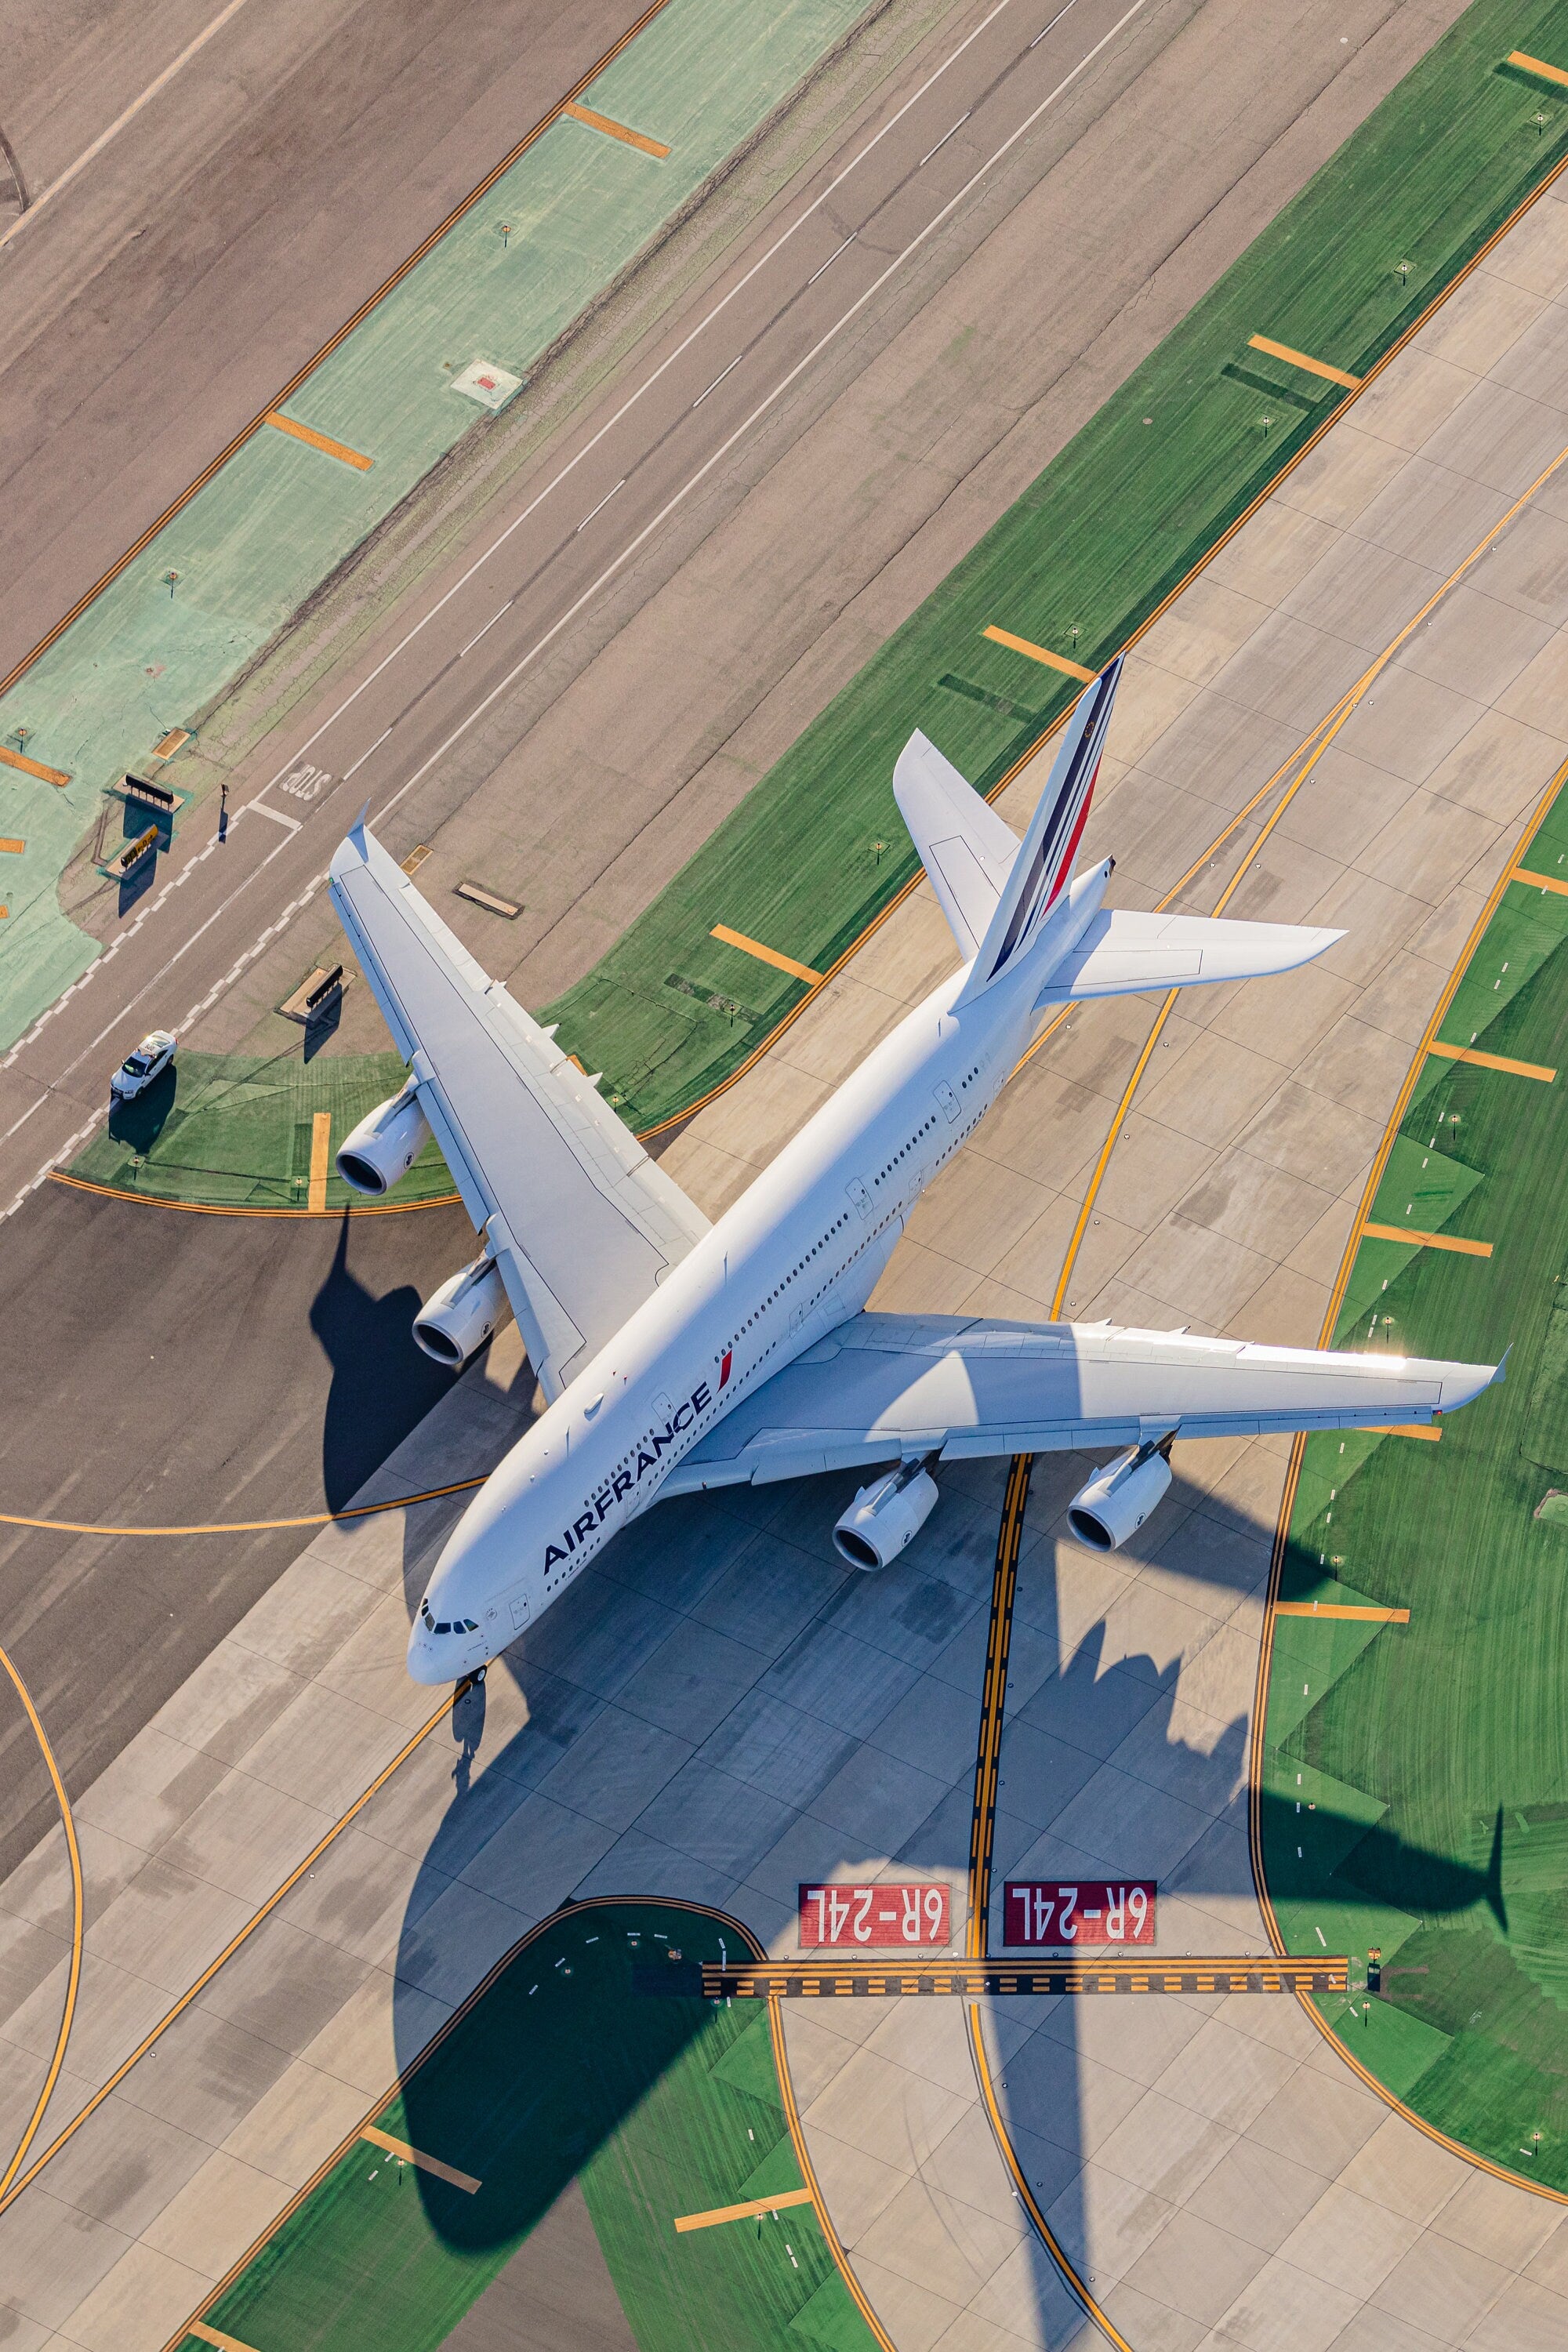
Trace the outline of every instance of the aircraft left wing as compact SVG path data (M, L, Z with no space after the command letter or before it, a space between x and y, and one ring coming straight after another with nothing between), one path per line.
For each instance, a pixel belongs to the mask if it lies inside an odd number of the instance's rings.
M416 1086L419 1106L437 1138L471 1219L490 1244L541 1385L550 1401L709 1229L708 1220L649 1158L579 1068L467 951L361 822L331 861L331 893L353 950Z
M1366 1353L1295 1349L1097 1324L1025 1324L866 1311L851 1318L739 1404L669 1475L665 1495L742 1483L754 1484L939 1453L948 1460L1031 1452L1122 1447L1176 1433L1192 1437L1423 1423L1471 1400L1492 1381L1497 1367Z
M1104 909L1092 918L1075 946L1054 968L1036 1003L1040 1007L1098 996L1259 977L1286 971L1317 956L1344 935L1339 929Z

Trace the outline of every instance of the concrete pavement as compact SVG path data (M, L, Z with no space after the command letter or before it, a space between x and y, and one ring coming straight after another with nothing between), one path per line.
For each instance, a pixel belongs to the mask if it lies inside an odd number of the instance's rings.
M844 1571L826 1540L845 1480L671 1504L641 1523L489 1679L484 1726L436 1729L0 2222L0 2260L21 2346L155 2347L376 2096L492 1957L567 1892L667 1891L724 1905L784 1949L798 1876L946 1872L962 1891L1001 1465L945 1472L942 1504L907 1566L877 1579ZM1236 911L1346 921L1352 934L1319 968L1184 1001L1169 1074L1152 1080L1084 1267L1084 1309L1310 1339L1370 1155L1422 1023L1527 807L1568 753L1568 501L1548 492L1383 682L1268 845ZM1156 2346L1416 2352L1561 2342L1568 2310L1562 2210L1445 2157L1360 2085L1290 2003L1167 2000L995 2005L987 2042L1014 2146L1058 2238L1136 2352ZM1133 898L1152 898L1420 599L1425 572L1455 562L1568 430L1550 359L1568 278L1568 206L1534 214L1132 658L1096 832ZM1020 1563L995 1869L1098 1863L1160 1876L1165 1949L1262 1947L1245 1850L1244 1749L1282 1446L1179 1447L1177 1486L1139 1547L1106 1560L1066 1541L1060 1514L1083 1465L1041 1464ZM79 1805L93 1901L83 2014L46 2133L58 2127L417 1726L425 1697L399 1678L407 1606L440 1528L431 1518L328 1530ZM790 2008L785 2036L812 2155L853 2265L899 2348L1095 2342L1026 2223L989 2133L957 2007L934 2002ZM1128 1002L1075 1019L1013 1087L922 1210L885 1284L890 1302L1035 1314L1148 1010ZM762 1067L691 1126L665 1163L715 1209L953 953L923 891L897 913ZM63 1975L58 1837L2 1886L13 2111L52 2044ZM518 1425L505 1351L414 1433L383 1475L410 1481ZM1417 555L1385 566L1390 533L1406 531ZM1384 583L1353 605L1329 583Z

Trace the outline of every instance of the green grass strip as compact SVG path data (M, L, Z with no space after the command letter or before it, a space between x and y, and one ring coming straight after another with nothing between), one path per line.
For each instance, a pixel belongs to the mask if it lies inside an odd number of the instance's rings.
M1360 376L1374 365L1568 152L1568 93L1521 77L1503 62L1513 48L1568 63L1568 6L1556 0L1477 0L780 761L593 971L547 1010L587 1067L603 1070L624 1117L642 1129L678 1115L727 1078L804 996L803 984L710 936L719 922L821 971L834 963L918 869L889 789L896 755L919 726L988 792L1073 698L1075 684L982 635L990 624L1093 667L1124 643L1343 401L1345 391L1248 348L1255 332Z
M407 1072L395 1054L320 1056L307 1064L296 1050L272 1058L205 1054L182 1048L174 1069L143 1095L112 1110L110 1124L69 1166L72 1176L153 1198L210 1207L307 1207L315 1117L330 1114L331 1156L359 1118L402 1087ZM455 1186L436 1146L431 1141L397 1188L397 1204L453 1194ZM341 1181L331 1156L325 1206L338 1210L363 1200Z
M1439 1444L1311 1436L1289 1519L1282 1590L1409 1608L1410 1622L1352 1639L1307 1621L1282 1621L1275 1634L1265 1725L1262 1822L1266 1882L1290 1950L1382 1948L1386 1978L1371 2018L1329 2002L1323 2011L1357 2059L1432 2125L1490 2159L1568 2191L1568 1748L1563 1697L1568 1658L1568 937L1524 940L1522 984L1492 988L1521 958L1520 891L1511 885L1474 952L1457 997L1490 1053L1564 1072L1554 1084L1434 1059L1406 1114L1377 1201L1395 1213L1432 1187L1428 1215L1493 1241L1490 1260L1363 1242L1351 1278L1383 1343L1414 1353L1491 1360L1512 1343L1507 1381L1446 1422ZM1561 793L1525 862L1549 872L1568 833L1568 792Z
M726 2352L871 2352L872 2338L844 2284L811 2207L677 2236L673 2218L802 2187L774 2067L766 2005L652 1997L632 1990L632 1968L719 1958L724 1922L672 1903L575 1905L526 1945L409 2076L375 2122L389 2136L480 2181L472 2194L360 2141L334 2164L216 2299L205 2324L263 2352L434 2351L574 2182L581 2189L605 2263L642 2352L689 2352L693 2346L723 2346Z

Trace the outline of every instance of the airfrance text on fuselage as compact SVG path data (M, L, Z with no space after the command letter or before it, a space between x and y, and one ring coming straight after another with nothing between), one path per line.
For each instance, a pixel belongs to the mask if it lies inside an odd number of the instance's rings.
M567 1557L601 1525L616 1501L634 1489L647 1472L657 1466L659 1456L712 1402L713 1392L704 1380L667 1422L662 1431L650 1432L637 1446L635 1468L620 1470L588 1499L588 1506L563 1533L560 1541L548 1544L544 1562L546 1569ZM721 1369L720 1386L728 1379L731 1359L727 1350Z

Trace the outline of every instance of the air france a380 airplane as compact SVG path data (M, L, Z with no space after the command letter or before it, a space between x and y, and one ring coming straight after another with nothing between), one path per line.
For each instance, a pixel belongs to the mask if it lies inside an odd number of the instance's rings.
M984 1118L1049 1010L1069 1001L1278 973L1310 959L1342 935L1330 930L1102 909L1111 860L1071 877L1110 716L1120 660L1080 697L1023 842L920 733L898 760L894 793L963 959L962 967L893 1031L717 1223L710 1223L646 1154L576 1066L463 948L361 822L333 857L331 886L350 940L411 1073L406 1087L350 1134L337 1158L348 1183L374 1194L395 1184L433 1131L486 1246L420 1309L414 1336L437 1359L459 1366L486 1340L510 1301L548 1407L492 1474L448 1539L415 1619L407 1658L416 1680L437 1684L479 1670L541 1615L626 1524L660 1496L861 1465L891 1465L861 1489L833 1531L841 1556L861 1569L883 1569L914 1537L938 1498L932 1470L943 1460L1060 1449L1122 1449L1074 1498L1068 1522L1080 1542L1112 1549L1141 1526L1169 1485L1173 1438L1424 1423L1470 1400L1492 1381L1494 1367L1264 1346L1111 1326L868 1312L865 1305L920 1194Z

